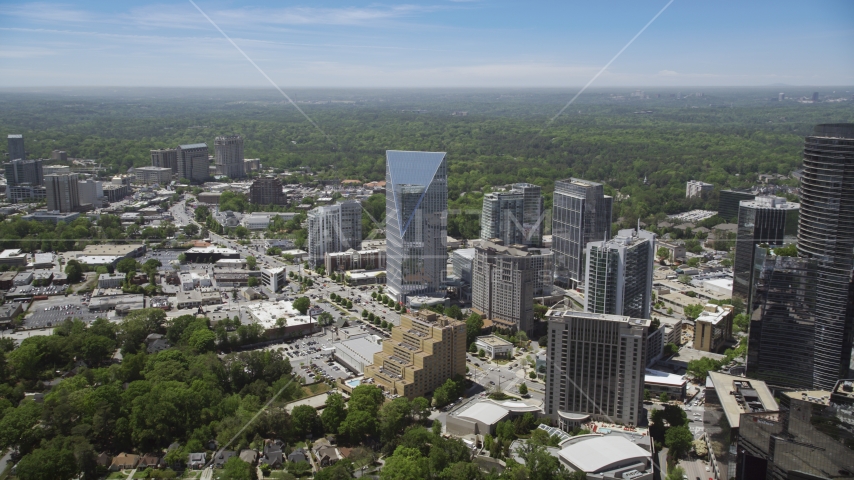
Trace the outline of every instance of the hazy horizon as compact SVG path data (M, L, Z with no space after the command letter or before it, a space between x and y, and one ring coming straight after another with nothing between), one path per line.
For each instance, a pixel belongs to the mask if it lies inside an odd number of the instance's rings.
M522 5L504 0L416 0L395 6L370 2L328 0L285 6L266 0L246 2L208 0L155 3L149 1L109 2L85 0L74 3L27 2L7 4L0 13L0 64L4 65L0 87L61 88L73 87L266 88L273 83L284 88L578 88L592 81L592 87L651 88L769 87L829 87L854 84L854 3L842 0L725 2L702 4L681 0L614 1L606 4L529 2Z

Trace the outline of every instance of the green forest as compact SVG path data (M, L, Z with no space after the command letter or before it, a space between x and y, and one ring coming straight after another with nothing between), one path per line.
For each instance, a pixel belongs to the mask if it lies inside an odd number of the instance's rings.
M716 208L716 198L691 202L684 199L685 181L693 179L714 183L717 189L754 185L758 173L788 174L800 165L803 139L817 123L854 122L850 101L813 104L775 101L777 89L710 89L704 92L648 91L646 100L629 98L629 91L590 90L553 123L548 122L574 92L557 90L353 90L310 90L294 92L294 98L323 131L318 131L276 93L263 90L210 90L130 89L109 92L78 89L60 93L0 91L0 134L23 133L30 158L49 158L52 149L67 150L69 157L96 159L113 173L150 163L149 150L196 142L212 144L216 135L239 133L245 138L245 158L260 158L264 166L282 172L307 166L313 176L295 175L294 180L384 180L386 149L444 151L448 153L450 230L462 237L476 236L476 223L464 212L480 209L483 189L522 181L543 185L548 208L555 180L574 176L606 183L609 194L619 195L613 216L627 226L637 220L697 208ZM811 88L789 94L811 96Z

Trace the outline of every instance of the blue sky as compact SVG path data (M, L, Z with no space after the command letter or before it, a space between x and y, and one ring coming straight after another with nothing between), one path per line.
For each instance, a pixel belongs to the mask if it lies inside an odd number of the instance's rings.
M560 2L468 0L411 1L404 3L348 2L316 0L309 2L194 0L280 87L576 87L586 84L668 1L658 0ZM219 86L268 87L266 79L187 1L143 2L122 0L57 3L21 3L4 1L0 9L0 87L67 86ZM854 85L854 1L676 0L591 86L685 86Z

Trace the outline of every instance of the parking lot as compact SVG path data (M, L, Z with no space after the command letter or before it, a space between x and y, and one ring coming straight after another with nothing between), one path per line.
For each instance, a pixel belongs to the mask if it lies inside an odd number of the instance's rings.
M290 362L293 367L294 372L306 379L307 383L318 381L318 374L333 379L342 378L348 378L352 374L345 367L337 362L329 355L321 354L322 349L333 346L332 341L321 333L268 347L272 350L280 350Z
M34 302L31 306L24 320L23 327L28 329L37 328L45 328L54 327L66 319L77 318L87 323L94 321L99 315L95 313L90 313L87 306L81 305L82 297L75 295L71 295L67 297L63 296L55 296L48 299Z
M148 260L153 258L160 261L163 267L170 267L163 270L171 271L170 262L177 261L178 257L182 252L177 250L148 250L146 254L136 259L140 264L144 264Z

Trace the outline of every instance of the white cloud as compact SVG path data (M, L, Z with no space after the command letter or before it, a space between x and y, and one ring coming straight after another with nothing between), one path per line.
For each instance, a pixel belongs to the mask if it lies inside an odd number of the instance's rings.
M676 76L680 75L675 71L671 70L662 70L658 72L659 77L660 76Z
M16 5L7 5L0 11L0 15L6 15L18 17L40 22L57 23L82 23L94 21L97 17L89 12L59 3L36 2Z

